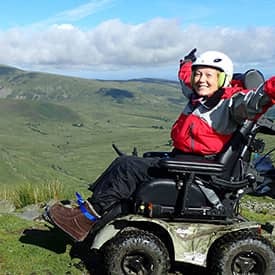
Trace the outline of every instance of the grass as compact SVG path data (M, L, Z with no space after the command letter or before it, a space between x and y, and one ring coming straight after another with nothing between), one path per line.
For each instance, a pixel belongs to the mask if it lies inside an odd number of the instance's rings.
M120 104L106 98L102 102L102 99L97 98L84 101L67 101L61 104L28 102L15 100L0 100L0 127L5 130L0 133L0 186L23 184L30 182L43 184L48 181L60 180L66 186L73 185L77 188L86 188L88 182L93 181L116 155L110 146L114 142L127 152L131 152L133 147L137 147L140 153L146 150L156 150L166 145L169 138L170 126L180 111L180 106L168 104L161 107L164 101L155 99L143 104L136 101ZM80 122L84 126L80 127L73 126Z
M266 213L256 213L253 211L247 209L243 209L241 214L249 220L254 221L261 223L272 222L274 223L275 222L275 218L274 215L270 214L268 214L268 210L264 211Z
M47 227L42 223L36 223L20 219L13 215L0 215L0 275L20 275L35 274L39 275L60 274L73 274L78 275L89 274L79 264L80 260L71 258L70 253L71 245L62 234Z
M4 188L0 191L0 195L4 200L12 202L14 206L18 209L22 208L28 205L35 204L44 204L51 200L59 200L65 197L71 198L73 195L65 191L64 185L57 181L53 181L42 185L28 183L19 185L14 188L10 189Z
M242 206L245 205L248 201L250 204L267 205L267 204L271 205L274 203L274 199L265 196L261 197L256 197L248 195L247 195L242 199L243 203L242 205L241 203L241 214L249 220L254 221L261 222L259 223L271 222L275 222L275 217L274 213L275 209L272 211L266 207L262 206L252 210L244 207Z

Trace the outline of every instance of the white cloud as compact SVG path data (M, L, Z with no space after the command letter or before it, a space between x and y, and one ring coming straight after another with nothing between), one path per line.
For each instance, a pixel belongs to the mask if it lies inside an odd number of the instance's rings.
M234 29L218 27L212 28L207 28L196 25L190 25L183 28L178 21L156 18L145 23L136 25L126 24L117 19L106 21L90 30L83 30L71 24L55 24L42 30L18 29L12 29L0 32L0 63L48 71L55 69L64 70L85 70L98 71L127 69L127 70L147 68L158 68L162 70L167 66L177 64L179 59L195 46L201 52L210 49L220 50L230 55L239 68L247 68L258 65L266 73L271 73L272 66L275 62L275 49L272 42L275 41L275 28L260 27L258 28Z

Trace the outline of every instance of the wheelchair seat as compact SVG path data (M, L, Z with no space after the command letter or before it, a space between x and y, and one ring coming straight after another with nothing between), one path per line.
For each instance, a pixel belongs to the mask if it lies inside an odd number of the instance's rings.
M247 121L242 127L236 131L229 142L219 154L209 159L202 156L194 155L180 155L172 156L167 154L160 158L159 163L162 170L167 171L167 178L156 179L151 182L142 185L136 192L134 197L136 212L150 216L166 219L186 219L227 221L238 215L238 203L240 198L240 194L246 189L251 187L255 182L253 175L247 174L247 167L250 160L250 151L251 133L255 123L251 121ZM152 153L148 154L152 158Z

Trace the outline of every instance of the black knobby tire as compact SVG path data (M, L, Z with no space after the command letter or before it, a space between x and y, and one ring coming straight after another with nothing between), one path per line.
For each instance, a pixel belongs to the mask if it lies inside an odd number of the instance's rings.
M256 233L246 230L231 233L217 242L209 257L208 262L210 269L210 275L239 275L243 274L248 275L275 275L275 252L270 242Z
M165 246L161 240L153 234L146 231L136 229L134 230L124 231L116 236L106 244L103 251L106 274L119 275L130 275L134 274L139 275L145 275L149 274L160 275L167 275L170 267L170 260L168 252Z

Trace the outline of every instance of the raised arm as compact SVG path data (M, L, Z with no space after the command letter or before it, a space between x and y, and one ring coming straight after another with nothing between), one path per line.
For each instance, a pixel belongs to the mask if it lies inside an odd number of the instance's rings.
M192 74L191 70L192 62L194 62L196 59L195 52L198 50L195 48L189 52L184 58L185 59L181 59L180 62L178 73L178 79L179 79L182 90L183 95L190 99L190 98L193 93L191 85L191 74Z

